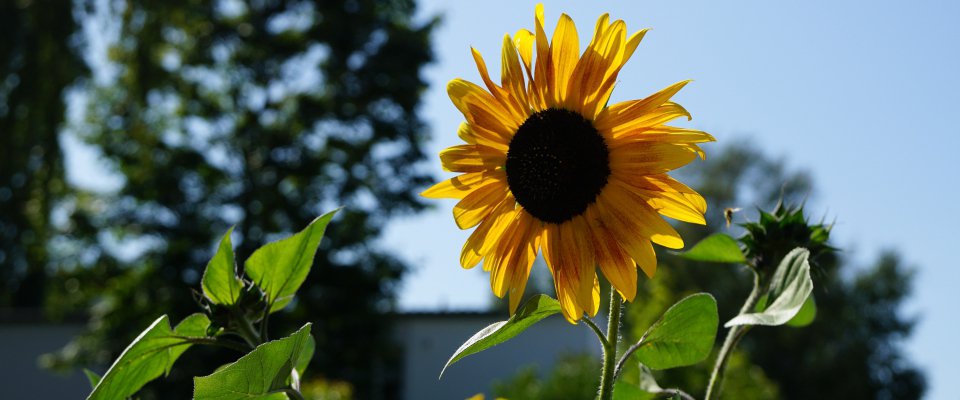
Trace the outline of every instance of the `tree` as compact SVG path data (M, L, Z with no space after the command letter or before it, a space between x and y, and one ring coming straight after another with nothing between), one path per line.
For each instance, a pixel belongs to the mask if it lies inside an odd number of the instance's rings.
M185 287L195 287L218 238L233 224L239 260L276 235L295 231L323 212L341 205L345 207L330 226L297 303L271 319L271 330L291 331L287 321L313 321L318 354L311 368L327 377L352 382L357 397L376 398L393 383L386 367L395 351L389 341L389 323L382 315L393 309L396 286L406 266L373 244L389 217L423 209L415 191L430 180L415 164L425 157L421 148L427 131L417 112L425 85L418 72L432 57L428 39L435 22L418 25L412 21L415 7L412 1L221 1L177 0L160 2L122 2L113 12L120 30L108 64L117 71L114 81L87 87L87 122L76 131L99 149L125 181L121 189L110 197L78 200L73 219L77 249L97 248L96 254L60 279L81 279L88 294L54 304L92 305L93 329L60 354L62 364L103 364L114 357L159 312L181 319L193 306L193 297ZM152 386L152 396L178 399L190 393L192 383L183 379L212 364L203 360L231 355L197 353L182 372ZM141 249L133 258L118 250Z
M59 198L65 191L63 160L59 140L59 133L64 117L64 96L67 89L84 71L83 64L70 45L76 26L71 10L71 0L58 0L49 2L5 1L0 6L0 65L0 307L38 307L42 305L47 283L47 271L50 267L47 246L52 234L50 216Z

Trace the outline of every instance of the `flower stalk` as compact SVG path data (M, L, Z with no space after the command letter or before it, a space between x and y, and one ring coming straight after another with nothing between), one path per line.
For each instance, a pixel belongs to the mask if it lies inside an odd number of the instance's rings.
M751 325L734 325L729 331L719 352L710 377L705 400L713 400L719 398L724 377L725 370L730 357L741 339L748 331ZM753 289L741 309L739 314L745 314L753 311L761 296L761 282L760 275L755 269L751 268L754 279Z
M615 379L615 370L617 345L619 340L619 334L620 320L622 309L622 300L615 288L611 287L610 290L611 294L609 304L609 311L607 335L603 350L603 368L601 378L599 397L600 400L610 400L613 396L613 387Z

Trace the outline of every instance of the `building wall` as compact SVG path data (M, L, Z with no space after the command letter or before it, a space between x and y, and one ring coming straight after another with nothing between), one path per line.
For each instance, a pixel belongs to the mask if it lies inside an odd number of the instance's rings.
M66 375L57 374L39 367L38 357L42 354L58 350L80 332L83 326L78 324L70 325L54 325L42 323L0 323L0 389L0 399L84 399L91 389L86 379L79 370Z
M402 399L409 400L436 399L465 399L478 393L486 393L489 399L491 383L510 378L526 366L537 365L542 373L549 370L561 354L588 353L597 355L599 368L601 348L594 334L582 323L576 326L570 324L558 315L549 317L507 342L462 359L447 369L442 379L437 380L441 370L448 359L465 341L482 328L507 317L499 314L412 314L399 319L396 329L398 342L404 346L405 351L402 372Z
M592 333L582 323L576 326L568 324L561 316L551 316L507 342L461 360L447 369L442 379L437 379L443 366L459 346L479 330L507 317L498 313L492 314L422 313L399 315L396 327L397 340L404 348L402 367L399 372L401 379L401 398L407 400L452 399L464 399L481 392L489 394L492 382L508 379L527 366L537 365L541 371L548 371L560 355L574 353L590 353L600 357L600 347ZM81 371L74 371L67 375L60 375L41 368L38 364L38 356L59 349L83 329L81 324L58 325L36 322L0 323L0 399L83 399L91 390Z

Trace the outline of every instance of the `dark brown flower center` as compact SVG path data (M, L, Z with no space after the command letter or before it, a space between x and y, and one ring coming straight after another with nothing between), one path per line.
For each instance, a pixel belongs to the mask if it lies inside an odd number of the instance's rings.
M608 149L604 140L592 123L574 111L552 108L532 114L518 129L510 143L505 167L509 186L518 203L529 213L543 222L554 223L563 223L584 212L589 205L595 201L597 196L606 184L610 173Z

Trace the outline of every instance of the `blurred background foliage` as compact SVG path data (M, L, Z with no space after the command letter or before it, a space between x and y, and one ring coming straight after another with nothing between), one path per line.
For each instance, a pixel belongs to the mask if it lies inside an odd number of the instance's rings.
M42 308L52 320L78 314L88 319L87 332L43 362L54 368L106 365L160 312L178 320L194 309L192 293L220 235L235 224L238 259L277 235L298 230L323 211L346 205L323 243L297 303L271 320L272 333L289 332L297 322L313 321L318 349L311 371L314 390L347 398L393 398L399 385L395 362L401 351L390 342L389 318L378 317L394 311L396 290L407 266L375 245L382 227L390 218L424 208L415 193L431 179L419 167L428 130L417 112L426 83L419 73L432 58L430 37L437 20L414 24L415 3L410 0L287 1L278 0L233 1L11 0L0 2L0 224L0 308ZM917 321L901 309L910 292L912 272L894 252L879 255L872 265L854 266L842 252L818 258L814 273L818 319L807 328L758 329L746 339L732 362L725 393L742 398L839 398L872 399L920 398L925 388L922 372L902 357L902 344ZM743 207L734 220L755 219L754 205L769 209L782 196L788 204L799 204L815 190L811 179L740 141L687 169L689 183L706 196L711 207L708 227L682 226L690 245L713 231L727 231L721 211L727 207ZM736 266L695 264L663 253L657 279L646 281L628 312L626 332L633 340L674 301L699 290L717 296L722 320L730 319L749 290L747 275ZM570 355L554 366L542 366L495 385L494 392L514 398L567 398L593 388L599 360ZM63 135L81 138L101 159L119 183L116 190L90 192L65 181ZM142 398L184 398L192 391L191 378L234 356L200 348L187 354L169 378L146 387ZM661 385L703 393L708 365L662 372ZM107 46L106 57L97 57L96 46Z
M4 306L44 306L53 317L88 309L88 331L60 352L44 359L51 366L66 368L108 364L160 312L179 320L195 308L192 294L217 238L234 225L239 260L277 235L297 231L321 213L341 205L347 206L329 232L296 304L270 322L274 333L286 332L308 320L314 322L318 350L313 369L317 375L352 383L354 396L374 399L392 391L397 378L389 367L398 352L390 342L387 320L377 316L393 311L396 287L407 266L374 245L387 218L423 209L416 191L429 180L418 167L428 130L416 112L426 85L419 70L433 58L429 40L435 21L419 26L411 21L416 8L412 1L229 1L179 0L156 2L92 1L49 3L20 1L4 2L4 39L3 122L4 135L2 262ZM122 183L116 192L94 193L66 187L57 130L64 125L64 96L79 116L65 127L91 146ZM147 388L143 398L186 398L192 392L191 376L204 374L233 355L201 350L190 354L170 378ZM101 40L108 48L106 59L96 59L89 50ZM80 35L77 20L92 30Z

